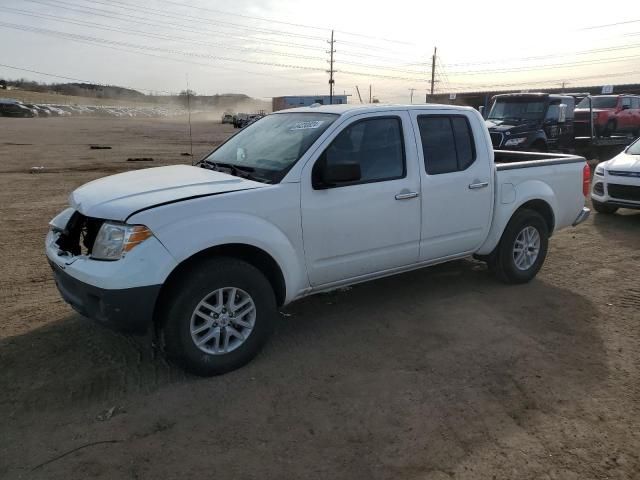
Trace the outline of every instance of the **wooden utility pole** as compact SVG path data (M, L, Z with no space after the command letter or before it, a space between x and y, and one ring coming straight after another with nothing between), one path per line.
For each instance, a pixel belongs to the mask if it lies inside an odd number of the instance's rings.
M359 89L359 88L356 84L356 88L355 86L359 99L360 103L363 104L363 102Z
M334 52L335 54L334 45L334 32L332 29L331 33L330 48L329 54L330 52L330 69L328 73L330 74L329 81L329 85L330 93L329 91L330 100L330 104L333 104L333 100L334 84L335 82L333 77L334 73Z
M369 104L373 103L372 102L372 86L370 83L369 88Z
M431 81L430 91L431 99L433 99L435 82L435 73L436 65L437 51L437 47L434 47L434 53L432 57Z

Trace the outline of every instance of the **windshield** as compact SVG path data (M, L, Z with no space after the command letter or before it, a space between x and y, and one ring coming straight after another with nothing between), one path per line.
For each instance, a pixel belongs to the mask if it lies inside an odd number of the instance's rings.
M339 117L335 114L319 113L284 113L269 115L246 127L205 158L203 162L235 167L247 171L255 172L255 176L266 179L271 182L278 182L330 125Z
M544 100L537 100L513 98L507 99L497 99L494 103L488 115L488 120L498 120L516 122L522 122L542 119L546 103Z
M630 154L631 155L640 155L640 138L633 143L629 146L626 153Z
M592 103L592 108L616 108L618 99L618 97L614 96L603 96L599 97L591 97ZM577 106L576 108L582 108L589 109L589 97L585 97Z

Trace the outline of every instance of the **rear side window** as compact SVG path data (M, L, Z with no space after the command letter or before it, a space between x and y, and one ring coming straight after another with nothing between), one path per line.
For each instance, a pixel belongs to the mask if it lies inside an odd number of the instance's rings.
M633 97L632 100L632 104L631 108L636 109L640 109L640 98L636 97Z
M466 117L458 115L437 116L433 115L418 116L418 125L421 137L426 173L433 175L465 170L475 161L476 155L475 146L470 126Z
M629 97L623 97L622 102L622 106L626 106L630 108L631 106L631 98Z

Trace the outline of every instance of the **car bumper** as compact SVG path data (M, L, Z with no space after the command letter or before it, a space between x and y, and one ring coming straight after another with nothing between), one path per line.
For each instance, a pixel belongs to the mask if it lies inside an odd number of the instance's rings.
M125 333L144 334L152 323L155 305L162 285L157 285L120 289L104 289L83 282L66 273L62 267L50 260L50 265L53 271L56 285L63 299L80 314L106 326Z
M574 227L581 223L582 223L588 219L590 215L590 209L586 207L583 207L581 211L576 218L572 224Z

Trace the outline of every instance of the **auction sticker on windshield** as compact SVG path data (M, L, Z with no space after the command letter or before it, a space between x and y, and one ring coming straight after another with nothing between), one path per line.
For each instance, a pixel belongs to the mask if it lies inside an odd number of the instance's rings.
M315 121L310 121L298 122L289 130L293 131L296 130L311 129L315 129L321 126L324 122L323 120L317 120Z

